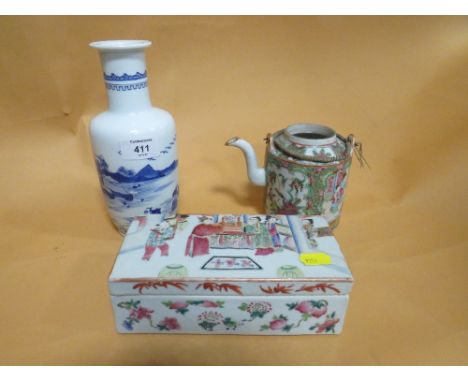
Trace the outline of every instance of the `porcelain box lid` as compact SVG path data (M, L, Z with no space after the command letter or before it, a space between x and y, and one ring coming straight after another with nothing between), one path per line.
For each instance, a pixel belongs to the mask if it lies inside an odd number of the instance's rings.
M109 278L109 287L112 295L266 295L321 295L348 294L352 286L353 278L338 244L325 220L318 216L256 215L218 214L214 215L179 215L161 221L159 216L148 216L135 219L129 227Z

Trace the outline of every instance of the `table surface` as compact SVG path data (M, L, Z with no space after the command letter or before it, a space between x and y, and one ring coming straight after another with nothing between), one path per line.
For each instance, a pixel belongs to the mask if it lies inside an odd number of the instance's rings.
M48 364L263 365L286 364L327 365L466 364L468 359L468 258L467 232L468 138L466 101L468 94L468 18L464 17L9 17L2 17L0 40L2 83L0 90L0 168L1 184L0 287L1 293L0 364ZM273 337L176 335L119 335L115 332L106 281L122 239L107 217L90 148L88 132L89 119L107 106L97 52L87 47L89 41L124 37L152 39L154 45L146 52L152 103L173 113L177 123L180 164L180 213L263 213L263 189L249 185L241 152L224 146L225 140L236 135L251 141L260 157L264 151L264 136L297 121L325 123L344 135L352 133L361 141L371 169L362 168L354 161L340 226L335 232L355 278L344 331L340 336Z

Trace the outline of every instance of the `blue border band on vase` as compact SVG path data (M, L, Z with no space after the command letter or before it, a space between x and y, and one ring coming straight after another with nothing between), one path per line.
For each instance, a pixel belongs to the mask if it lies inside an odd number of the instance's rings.
M148 83L146 81L142 82L129 84L118 84L106 83L106 87L108 90L121 91L128 91L142 89L147 87Z
M131 81L143 79L147 78L147 72L146 69L143 73L137 72L134 74L130 74L124 73L121 75L117 75L114 73L108 74L104 72L103 74L104 76L104 80L107 81Z

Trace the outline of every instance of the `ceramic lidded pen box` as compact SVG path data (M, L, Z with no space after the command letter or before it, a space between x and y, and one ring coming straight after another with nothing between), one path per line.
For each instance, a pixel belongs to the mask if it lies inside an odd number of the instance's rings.
M279 335L318 334L338 334L342 329L353 279L339 246L325 220L319 216L308 217L277 215L181 215L161 221L157 216L139 218L131 224L109 278L109 286L117 331L123 333L181 333Z

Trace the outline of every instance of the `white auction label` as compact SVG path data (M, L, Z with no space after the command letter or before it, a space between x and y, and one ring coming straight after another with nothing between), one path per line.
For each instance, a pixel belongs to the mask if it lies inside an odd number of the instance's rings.
M136 138L134 139L124 140L120 141L121 154L124 159L131 160L145 159L155 157L157 154L157 148L153 138Z

